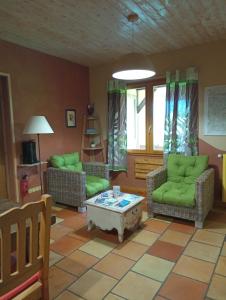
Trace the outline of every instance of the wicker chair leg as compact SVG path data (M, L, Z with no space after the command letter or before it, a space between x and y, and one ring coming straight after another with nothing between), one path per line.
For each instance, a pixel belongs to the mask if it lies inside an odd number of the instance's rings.
M149 211L148 214L148 215L150 218L154 218L155 215L154 212Z
M195 227L199 229L202 229L204 224L204 222L202 221L195 221Z

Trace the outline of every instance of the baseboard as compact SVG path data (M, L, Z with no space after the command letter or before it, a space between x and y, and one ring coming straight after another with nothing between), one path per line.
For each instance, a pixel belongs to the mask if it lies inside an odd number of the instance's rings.
M146 197L146 190L145 188L141 188L128 186L120 186L121 190L121 191L125 192L130 193L141 195L145 197Z

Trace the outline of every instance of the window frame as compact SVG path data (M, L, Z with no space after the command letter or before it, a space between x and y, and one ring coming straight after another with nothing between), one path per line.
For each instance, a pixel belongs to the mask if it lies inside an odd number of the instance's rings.
M155 150L153 150L153 87L159 85L166 85L166 79L164 78L158 78L160 79L155 79L147 81L138 82L132 83L127 84L127 89L140 88L145 87L146 93L146 103L145 101L146 107L146 150L131 149L127 149L127 153L129 154L142 155L156 155L158 156L163 154L163 151Z

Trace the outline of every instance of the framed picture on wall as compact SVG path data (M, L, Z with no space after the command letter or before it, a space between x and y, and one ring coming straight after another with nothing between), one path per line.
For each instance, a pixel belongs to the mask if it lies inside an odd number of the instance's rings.
M225 136L226 134L226 85L221 85L217 86L213 86L207 87L205 88L204 99L204 135L220 135Z
M74 109L66 109L65 112L65 117L66 127L72 128L70 127L76 127L76 110Z

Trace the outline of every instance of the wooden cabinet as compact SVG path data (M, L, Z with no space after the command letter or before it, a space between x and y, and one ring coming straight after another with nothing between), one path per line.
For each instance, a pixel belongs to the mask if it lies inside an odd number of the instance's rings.
M86 156L86 158L88 157L90 161L94 161L98 159L99 160L101 159L104 163L105 161L105 149L102 136L99 118L95 116L88 116L84 115L83 124L82 144L81 151L81 160L83 161Z
M161 157L153 157L151 158L136 158L135 161L135 177L139 179L146 179L146 175L150 172L163 165L163 158Z

